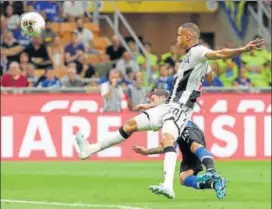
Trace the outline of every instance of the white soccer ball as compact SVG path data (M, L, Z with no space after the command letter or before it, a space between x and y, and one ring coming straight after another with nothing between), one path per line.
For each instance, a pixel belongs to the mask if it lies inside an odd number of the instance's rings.
M44 29L45 27L45 21L43 17L38 13L34 12L30 12L22 15L21 22L21 27L24 34L31 36L39 36Z

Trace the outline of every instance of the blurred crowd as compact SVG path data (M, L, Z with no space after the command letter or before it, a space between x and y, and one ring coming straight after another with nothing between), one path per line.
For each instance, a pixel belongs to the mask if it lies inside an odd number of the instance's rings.
M175 74L185 52L180 50L174 42L164 54L158 54L152 50L152 43L145 41L144 45L151 63L151 72L147 71L147 62L145 56L137 50L134 41L128 43L131 52L126 50L117 36L110 37L109 45L101 49L93 46L94 33L91 29L84 27L86 23L92 23L92 15L88 10L90 1L66 1L62 2L46 1L6 1L1 3L1 87L29 87L46 88L79 87L88 86L98 88L105 101L105 109L119 112L122 98L126 96L130 107L136 104L146 102L148 92L156 88L171 91ZM232 59L212 61L210 63L213 73L213 80L205 79L203 86L230 87L235 86L254 87L258 88L271 86L271 53L264 48L259 51L255 51ZM46 27L41 36L32 38L24 35L20 28L20 18L23 12L37 11L46 19ZM61 36L52 27L52 23L67 23L74 23L77 27L71 32L68 43L64 43ZM218 46L217 49L239 47L232 42L222 46Z

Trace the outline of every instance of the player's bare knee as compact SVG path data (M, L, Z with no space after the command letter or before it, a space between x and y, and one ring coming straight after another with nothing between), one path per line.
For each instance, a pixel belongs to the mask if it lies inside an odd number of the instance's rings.
M162 137L162 142L161 143L163 148L169 147L170 146L174 146L174 139L172 135L168 134L163 134Z
M136 120L132 119L127 121L126 121L124 125L123 124L123 129L126 133L130 135L134 132L137 131L137 124Z
M193 153L195 153L195 151L201 147L202 147L202 145L196 142L193 142L190 147L190 151Z
M182 172L181 174L180 172L179 180L181 185L184 185L184 182L187 176L186 173Z

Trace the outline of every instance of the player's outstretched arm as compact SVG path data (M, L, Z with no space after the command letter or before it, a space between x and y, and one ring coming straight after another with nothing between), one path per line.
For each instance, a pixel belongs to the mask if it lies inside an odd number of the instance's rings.
M159 154L163 153L163 148L164 147L160 146L153 148L148 149L144 147L139 147L141 146L134 145L133 148L134 152L138 153L139 154L146 155Z
M135 105L132 109L132 111L137 111L146 110L154 107L158 105L151 103L147 103L149 104L141 104Z
M205 57L210 60L220 59L224 59L231 58L231 57L240 55L244 53L249 52L253 50L257 50L261 48L264 44L264 40L259 38L259 39L254 40L250 42L245 46L240 48L230 49L225 49L210 51L206 53Z

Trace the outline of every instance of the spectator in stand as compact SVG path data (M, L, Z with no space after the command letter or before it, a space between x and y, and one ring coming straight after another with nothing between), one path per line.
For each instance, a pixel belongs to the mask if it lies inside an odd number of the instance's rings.
M179 50L176 44L177 43L173 43L170 47L170 51L168 53L164 53L161 57L162 62L161 64L165 63L171 65L169 66L175 67L175 63L181 61L183 56L181 55L186 53L184 52Z
M267 83L267 85L271 87L272 85L272 68L271 61L272 60L268 61L264 64L264 68L262 72L263 78L266 83Z
M84 2L80 1L77 1L73 0L71 1L65 1L63 4L63 16L68 20L75 20L75 18L82 17L84 16L85 10L88 8L84 8Z
M1 59L0 72L0 76L2 76L5 72L6 74L6 72L8 69L8 60L6 54L5 55L2 51L1 54Z
M53 39L56 37L56 33L52 30L52 23L48 21L46 23L45 30L43 30L41 36L44 41L45 45L47 45L47 46L52 43Z
M84 57L84 60L82 64L82 71L80 72L80 76L83 78L91 78L95 76L96 74L95 68L91 65L91 62L90 64L87 57Z
M22 54L21 52L19 63L21 71L24 72L27 70L29 63L29 57L27 53L23 52Z
M78 62L77 60L84 55L84 46L83 44L79 42L78 37L76 32L73 32L71 39L71 41L65 48L65 63L68 64L72 62Z
M181 62L176 62L175 65L174 70L174 74L176 74L177 73Z
M85 28L84 29L84 25L83 18L78 18L77 21L77 28L76 32L78 37L78 40L84 45L85 49L87 49L89 45L89 42L93 40L93 34L89 29Z
M161 89L166 90L170 92L171 91L173 87L173 83L174 77L171 75L170 77L169 66L165 64L164 64L159 67L159 73L160 77L158 79L155 84L155 88L157 89Z
M11 62L9 66L9 68L8 72L4 74L1 78L1 86L4 87L28 87L29 85L29 83L27 79L24 75L22 75L19 67L19 63L17 62Z
M100 62L95 64L93 64L93 66L95 70L98 74L98 75L102 80L106 80L106 78L108 74L112 68L113 66L113 62L111 61L110 60L109 56L105 54L100 54Z
M3 41L3 37L6 32L8 32L7 25L7 21L5 16L3 15L1 15L1 29L0 27L1 31L0 29L1 33L1 45Z
M125 49L122 45L121 47L121 43L118 37L117 36L113 36L112 39L112 45L107 47L106 52L106 54L108 54L110 58L110 60L115 61L121 58L122 57L124 52L125 52Z
M58 2L52 1L37 1L33 3L33 6L36 11L40 13L44 11L46 13L47 19L48 21L55 22L58 14L59 12L60 6Z
M18 27L12 30L14 37L18 42L18 43L24 47L28 45L29 44L31 40L31 36L29 36L25 35L21 29L20 24ZM3 25L1 23L1 30L2 32L2 28L7 28L7 25L4 25L4 22ZM32 6L29 6L29 8L32 8ZM20 17L19 19L19 25L20 23Z
M56 71L51 68L48 68L45 73L45 77L41 80L40 79L38 86L36 87L49 88L59 88L61 87L61 83L59 79L56 76Z
M240 70L242 64L241 57L239 56L235 56L231 59L234 61ZM231 41L227 44L226 44L224 48L229 48L234 49L232 48L237 48L236 44L234 43L236 42Z
M50 56L50 60L52 60L53 66L54 69L58 68L62 68L64 65L64 48L61 42L61 40L59 36L55 36L52 43L47 47L49 58Z
M135 42L134 41L130 41L127 43L130 50L132 54L133 59L137 60L138 54ZM143 64L138 62L139 66L140 65Z
M29 1L28 0L25 11L26 13L29 12L36 12L34 6L33 8L33 3L35 2Z
M269 87L269 83L265 75L265 67L266 63L270 61L271 63L271 52L270 54L264 46L263 49L259 51L256 50L246 54L242 55L242 60L247 70L247 77L251 80L252 84L255 88L264 87ZM260 36L255 36L258 37Z
M21 29L21 27L16 28L18 29L13 30L13 33L15 38L18 42L21 45L25 47L30 44L31 40L31 37L30 36L26 36Z
M122 88L123 92L126 93L127 91L127 87L134 84L135 82L135 74L131 73L130 72L126 78L120 71L118 71L119 77L118 83Z
M257 53L254 51L252 51L248 53L242 55L242 58L243 64L248 66L249 67L260 67L265 64L265 63L267 60L267 56L265 52L267 50L263 49L264 53L263 55L262 52Z
M44 18L45 22L49 22L48 21L47 15L45 11L41 11L40 14L43 18Z
M140 66L140 71L143 75L143 86L146 88L150 89L154 88L155 83L159 76L158 69L158 67L156 66L152 66L151 68L151 72L149 73L147 68L147 64L146 62L141 65Z
M209 68L208 71L207 75L205 76L205 80L203 81L203 85L204 87L211 86L219 87L223 87L223 85L221 81L218 76L219 72L219 68L217 63L215 62L213 62L211 66L213 68Z
M163 62L167 64L168 64L174 68L177 61L178 63L181 59L181 57L179 53L179 50L176 44L172 44L170 47L170 52L169 56L166 57Z
M63 87L82 87L84 84L80 77L81 76L76 75L76 65L73 63L72 63L68 65L67 73L68 74L61 79L61 83Z
M25 52L28 54L30 62L33 64L34 64L35 68L42 69L49 68L47 67L52 67L52 63L49 57L46 46L43 43L43 41L41 37L39 36L35 36L37 37L33 37L32 42L26 47Z
M124 80L125 79L127 83L126 85L133 84L135 81L135 77L136 73L132 71L132 69L131 68L127 68L126 71L128 72L126 77L120 72L123 76Z
M1 53L4 53L7 57L9 63L14 61L17 62L19 61L19 57L20 53L24 50L24 47L20 45L14 37L12 32L6 32L4 35L3 40L3 44L1 46Z
M25 6L24 1L12 1L8 0L10 1L1 1L1 14L5 14L6 10L7 12L7 7L10 6L11 6L14 12L14 14L19 15L19 16L24 13L24 10Z
M57 23L61 23L65 21L65 19L63 15L63 8L61 7L59 7L59 10L53 21L53 22Z
M148 54L148 56L151 62L152 67L153 66L157 65L158 59L158 57L154 54L151 52L151 43L148 42L144 43L144 45L145 49ZM145 57L146 56L140 55L138 56L137 57L137 62L139 65L144 63L146 62Z
M88 54L99 54L100 52L93 47L93 40L90 40L88 43L88 45L85 52Z
M238 78L233 82L233 86L236 87L240 86L245 87L251 87L253 86L250 79L248 78L247 77L247 70L245 68L241 68L243 69L240 69L240 74Z
M231 60L233 59L228 59L224 61L225 63L225 67L220 69L222 73L221 73L220 77L219 77L221 81L225 87L232 87L233 85L234 80L237 78L238 74L238 68L236 64ZM220 65L219 66L220 68Z
M262 57L265 61L264 65L268 60L268 62L270 61L271 63L271 51L269 52L267 48L267 45L265 45L261 48L263 49L257 50L256 50L253 52L255 57L259 57L261 59ZM255 36L254 36L253 40L257 39L258 38L262 38L261 36L257 35Z
M109 75L109 79L108 81L101 84L101 89L100 87L101 93L102 98L103 96L103 108L104 112L121 112L121 103L123 96L124 98L124 93L120 84L119 83L119 72L116 70L114 69L110 71Z
M37 84L38 78L35 73L35 69L34 65L30 64L29 63L26 69L23 74L27 77L28 81L29 79L30 81L31 86L36 86Z
M116 64L116 69L120 71L127 79L128 75L128 74L132 72L134 74L139 71L139 66L135 60L133 60L131 54L127 51L126 50L123 54L123 58L119 60Z
M47 71L44 71L44 74L37 78L39 79L37 81L35 87L38 87L42 81L46 79L47 75Z
M20 24L20 19L19 15L15 14L14 14L12 6L8 6L7 9L6 13L7 15L7 26L9 30L14 30L18 28Z
M134 84L129 86L128 89L128 106L131 111L132 109L135 105L147 103L147 96L148 92L146 88L144 88L142 84L143 84L143 76L141 72L137 72L135 78L135 82Z
M247 77L251 80L252 84L255 88L258 88L269 87L269 83L267 78L264 77L264 65L260 66L246 66L247 70Z

